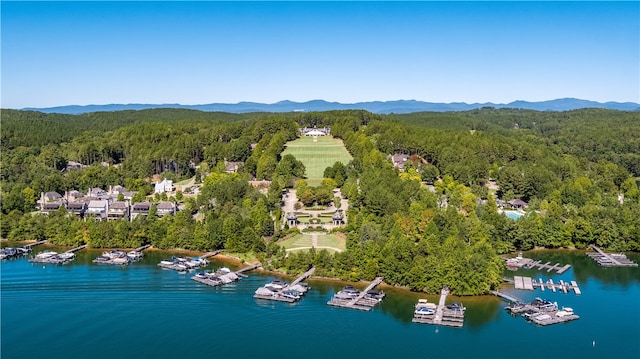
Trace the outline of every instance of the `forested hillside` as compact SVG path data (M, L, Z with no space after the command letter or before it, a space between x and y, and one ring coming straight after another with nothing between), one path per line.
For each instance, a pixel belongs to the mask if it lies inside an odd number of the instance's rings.
M134 247L151 242L155 247L206 250L222 248L236 252L254 252L262 259L270 257L275 268L293 272L303 270L311 262L318 267L316 274L355 280L384 276L388 283L434 292L447 283L456 294L480 294L499 284L503 265L497 254L521 249L571 247L583 248L592 243L614 250L640 250L640 194L636 177L640 176L640 113L600 110L548 112L485 108L466 112L376 115L363 111L269 114L234 114L165 109L64 115L2 110L2 237L19 240L46 238L63 245L87 243L95 247ZM328 126L335 137L341 138L354 158L346 167L338 165L325 171L325 177L331 177L350 201L346 251L332 255L326 251L299 252L286 257L275 241L287 232L279 230L281 190L294 185L304 167L293 157L281 155L287 142L299 136L298 127ZM155 175L177 181L194 177L203 186L199 195L174 198L185 205L175 216L137 218L133 221L98 222L75 220L62 212L45 215L34 213L41 192L78 190L85 193L89 188L121 185L139 193L133 201L141 201L152 192L151 178ZM521 199L529 203L528 213L516 221L500 214L495 200ZM402 171L394 167L386 155L403 152L408 159ZM248 179L273 181L266 195L249 185ZM238 173L225 173L225 161L242 162ZM82 168L69 170L68 163L81 163Z

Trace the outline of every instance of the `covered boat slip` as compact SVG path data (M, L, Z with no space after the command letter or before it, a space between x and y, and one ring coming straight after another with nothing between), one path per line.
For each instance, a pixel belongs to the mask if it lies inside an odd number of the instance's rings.
M301 282L311 276L315 272L315 267L312 266L309 270L299 276L292 282L288 284L279 281L277 285L273 283L269 283L264 286L257 289L254 294L254 298L268 300L292 303L298 301L308 291L308 287Z
M227 284L234 282L238 280L242 277L247 277L242 273L247 271L256 269L261 267L261 263L257 263L243 268L239 270L235 271L231 271L227 268L222 268L217 271L213 273L201 272L192 277L191 279L200 283L211 286L217 286Z
M366 311L370 310L384 298L384 293L375 291L374 288L382 282L384 278L382 277L378 277L368 285L366 289L357 294L355 293L343 297L340 291L326 304L333 306Z

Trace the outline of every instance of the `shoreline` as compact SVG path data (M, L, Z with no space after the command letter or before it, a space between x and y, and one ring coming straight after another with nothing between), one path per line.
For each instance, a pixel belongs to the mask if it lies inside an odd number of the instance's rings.
M338 278L318 276L313 275L307 279L307 281L335 285L352 285L356 287L365 287L372 281L351 281ZM432 293L413 291L406 287L393 285L383 281L379 285L382 289L397 292L418 298L423 297L437 297L440 293ZM241 267L245 265L256 264L258 260L246 261L238 257L228 255L223 252L218 254L214 257L216 260L236 266ZM202 251L182 249L177 248L171 249L162 249L151 246L143 251L156 252L164 252L190 256L199 256L208 253ZM544 252L550 253L555 252L586 252L588 249L566 248L555 248L551 249L542 247L538 247L521 253ZM276 270L271 270L260 267L254 270L264 274L280 277L286 279L293 279L298 275L281 272ZM462 300L480 300L490 297L501 302L501 299L489 293L479 295L461 296L453 294L449 296ZM93 252L100 252L113 248L95 248L87 247L86 250ZM24 241L11 242L17 244L26 244L38 242L36 240L28 240ZM60 246L49 243L45 243L41 246L48 247L54 247L65 248L69 246ZM503 254L503 256L520 253L519 251ZM117 248L126 251L136 249L134 248ZM1 238L0 242L10 242L7 238ZM640 253L631 251L629 253Z

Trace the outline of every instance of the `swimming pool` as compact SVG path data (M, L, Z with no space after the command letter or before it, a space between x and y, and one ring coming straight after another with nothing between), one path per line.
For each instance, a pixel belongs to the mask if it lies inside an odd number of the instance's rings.
M509 218L516 220L523 216L523 213L516 211L503 211L504 214Z

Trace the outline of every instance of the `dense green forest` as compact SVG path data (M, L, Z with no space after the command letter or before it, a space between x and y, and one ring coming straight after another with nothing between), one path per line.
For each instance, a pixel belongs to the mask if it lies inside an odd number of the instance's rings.
M561 112L485 108L466 112L377 115L362 111L333 111L313 113L253 114L210 113L187 110L165 109L63 115L3 109L1 141L1 236L12 240L47 239L64 246L85 243L97 248L134 247L149 243L157 247L208 250L224 248L232 252L253 252L260 260L270 259L272 268L298 273L314 262L318 275L354 280L383 276L388 283L436 293L446 283L458 294L480 294L499 284L504 265L498 254L538 247L584 248L592 243L613 250L640 250L640 113L592 109ZM289 232L279 227L282 189L295 186L305 167L292 156L280 156L287 142L299 136L298 127L329 126L334 137L341 138L354 159L345 167L339 163L325 170L325 177L332 178L349 200L348 225L342 230L347 237L347 250L337 254L314 250L287 254L275 242ZM152 176L177 180L194 177L202 186L199 196L176 195L174 200L185 203L176 216L139 217L132 221L98 222L71 218L64 211L43 215L34 212L41 192L79 190L120 185L139 192L133 201L141 201L152 192ZM499 213L495 199L509 200L519 198L529 202L528 214L515 221ZM394 168L386 155L401 152L409 158L403 171ZM250 179L273 181L266 195L248 184ZM224 161L244 162L237 173L225 173ZM84 165L79 169L66 169L73 161ZM495 182L497 193L486 185Z

